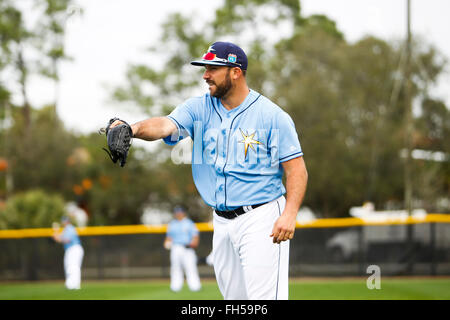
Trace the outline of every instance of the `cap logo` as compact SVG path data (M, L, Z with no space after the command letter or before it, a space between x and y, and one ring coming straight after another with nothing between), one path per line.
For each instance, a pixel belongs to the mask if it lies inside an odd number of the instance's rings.
M206 60L210 61L215 59L216 58L216 54L211 52L207 52L203 57L203 60Z
M236 63L237 59L237 56L234 54L230 54L229 53L228 58L227 60L232 63Z

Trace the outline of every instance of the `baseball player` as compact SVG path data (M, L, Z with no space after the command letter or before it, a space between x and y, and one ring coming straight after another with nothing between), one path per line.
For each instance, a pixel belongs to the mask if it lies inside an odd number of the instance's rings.
M197 258L194 249L199 245L199 232L193 221L187 218L185 210L182 206L176 206L174 210L175 219L170 222L168 226L167 233L164 243L164 247L170 251L170 257L171 267L170 272L171 280L170 287L172 291L177 292L181 290L184 282L183 271L185 273L188 286L191 291L199 291L201 288L201 284L197 267Z
M66 288L70 290L75 290L80 289L81 285L81 267L84 254L84 251L79 238L75 227L70 223L70 217L64 216L61 221L62 225L64 228L62 233L57 232L56 227L53 237L54 240L58 242L63 244L65 250L64 257L65 283Z
M193 139L192 168L193 179L199 192L205 203L214 209L213 264L219 288L225 299L288 299L289 240L294 236L297 214L305 194L307 182L307 173L302 151L294 123L289 115L266 97L248 87L246 77L248 61L245 52L235 44L227 42L214 42L200 60L192 61L192 65L205 67L203 78L210 91L202 96L190 98L175 108L171 114L165 117L156 117L137 122L131 126L134 137L146 140L162 139L171 146L189 135ZM281 182L284 173L286 177L286 186ZM119 120L112 125L120 125Z

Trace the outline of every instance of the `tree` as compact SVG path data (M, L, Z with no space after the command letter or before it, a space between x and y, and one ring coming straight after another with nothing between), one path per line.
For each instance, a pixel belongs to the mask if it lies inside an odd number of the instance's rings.
M43 188L51 192L58 192L67 193L68 188L66 184L66 180L68 173L66 164L66 160L77 145L76 138L64 128L62 121L58 119L54 120L54 106L49 106L36 110L32 108L30 114L34 124L30 127L28 137L24 138L23 132L26 125L24 120L21 115L20 108L14 108L12 117L14 125L7 131L9 142L9 157L15 187L15 191L23 191L38 188Z
M11 1L7 0L1 0L0 5L1 14L0 15L0 26L2 58L0 62L0 71L8 67L11 69L16 70L18 74L18 84L20 85L23 102L23 113L26 125L28 127L30 120L30 106L28 98L27 85L27 81L29 74L29 69L24 57L24 44L31 38L31 33L27 30L25 26L22 12L13 5ZM5 88L4 91L8 91L10 90Z
M445 103L437 99L424 98L421 105L421 115L416 119L415 126L416 130L415 141L416 148L427 155L427 156L415 160L414 167L416 173L414 181L414 186L421 186L416 190L417 198L421 200L421 205L429 211L436 212L448 212L448 196L450 193L450 143L448 138L450 135L450 112ZM429 156L433 154L436 156Z
M53 80L55 95L53 104L56 112L58 104L59 70L59 63L64 60L68 60L71 58L66 55L64 43L67 22L73 15L82 14L82 8L76 5L76 1L72 0L38 0L35 5L35 9L39 11L41 16L33 30L35 30L34 35L35 45L45 59L42 59L37 67L39 73Z
M19 193L15 195L8 200L4 209L0 211L0 229L42 228L48 228L53 222L62 220L60 219L65 213L65 204L61 196L53 194L48 194L40 190L34 190L23 193Z
M8 75L9 83L0 83L0 107L3 109L1 113L3 121L2 132L2 154L11 164L6 174L8 183L6 187L11 193L12 182L16 178L23 179L14 184L20 188L34 182L22 182L27 180L26 175L35 176L36 172L29 174L25 171L12 173L13 169L21 168L13 163L19 159L28 164L35 163L36 159L29 157L38 146L33 144L41 128L39 123L34 129L32 124L34 112L28 97L28 81L30 76L35 74L49 76L55 80L55 87L57 87L58 77L57 62L65 58L63 40L65 28L65 22L72 12L68 8L75 1L69 0L47 0L15 2L8 0L0 0L0 72ZM38 14L36 25L31 25L26 19L26 12L31 9ZM21 115L17 112L18 108L10 101L14 95L20 95L22 101L20 105ZM57 129L61 125L58 119L53 115L54 125ZM14 129L10 130L6 127L15 121ZM56 113L56 97L54 107L46 110L51 110ZM14 90L15 85L20 88L19 93ZM48 136L46 142L56 137ZM10 140L15 140L13 145ZM11 136L12 132L16 136ZM36 133L32 138L32 133Z
M215 13L212 20L194 24L191 18L177 14L172 14L163 26L163 36L155 48L163 48L165 61L159 69L145 65L131 65L127 73L128 83L113 92L118 101L132 100L150 115L166 114L193 92L197 92L200 75L198 69L190 68L189 61L194 57L199 57L216 38L237 42L246 49L249 60L248 82L251 87L271 98L291 115L296 124L304 151L310 179L305 201L314 211L325 217L346 216L350 207L360 205L365 201L373 201L377 208L401 207L403 202L403 164L400 154L403 147L403 129L401 124L404 112L405 89L402 80L402 46L370 36L350 44L333 21L324 15L302 16L299 1L256 0L252 1L228 0ZM417 98L429 97L431 87L443 70L445 63L434 48L425 42L413 49L413 61L417 62L411 70L413 76L412 95ZM278 38L270 38L268 30L280 30ZM423 167L418 170L428 176L434 170ZM448 185L438 188L445 193L448 189ZM150 53L157 56L161 53L156 49ZM416 197L427 197L416 190ZM153 90L144 90L149 83ZM445 115L438 112L440 120ZM179 168L187 173L188 168Z

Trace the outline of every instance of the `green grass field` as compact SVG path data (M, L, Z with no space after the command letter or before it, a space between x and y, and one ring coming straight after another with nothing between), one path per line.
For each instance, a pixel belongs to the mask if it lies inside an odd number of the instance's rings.
M0 300L144 300L213 300L222 299L221 295L214 280L202 280L203 289L199 292L190 292L185 285L181 292L177 293L170 292L168 280L143 280L141 281L83 281L81 290L71 291L65 289L62 281L56 282L0 283ZM290 279L290 300L371 300L375 299L386 300L450 300L450 278L385 278L381 280L381 289L375 289L369 290L366 286L366 278L354 279Z

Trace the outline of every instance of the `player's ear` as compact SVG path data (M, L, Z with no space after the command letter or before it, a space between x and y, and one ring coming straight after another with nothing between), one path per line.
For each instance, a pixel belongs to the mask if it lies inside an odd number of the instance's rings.
M239 78L244 76L242 71L239 67L235 67L233 68L232 69L232 78L235 80L239 79Z

